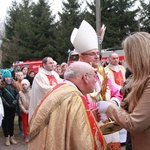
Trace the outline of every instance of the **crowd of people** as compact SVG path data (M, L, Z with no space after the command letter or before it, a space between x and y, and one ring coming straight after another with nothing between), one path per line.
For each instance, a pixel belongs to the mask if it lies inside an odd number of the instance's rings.
M48 83L47 86L49 86L49 82L52 79L48 79L44 84L42 80L40 84L39 78L43 79L42 77L45 73L41 75L42 76L38 78L39 73L40 74L41 70L45 70L49 74L48 72L50 71L54 72L55 76L57 76L58 79L62 81L64 72L67 67L67 63L64 62L60 65L58 65L56 63L53 59L49 57L45 57L42 62L43 66L44 67L40 68L35 80L36 81L42 86L43 83L43 87L40 87L39 91L35 88L34 88L36 93L35 94L33 93L31 98L30 94L32 87L33 80L35 76L35 72L33 70L29 71L27 66L23 66L20 70L1 69L0 72L0 85L1 107L3 104L3 107L2 107L4 112L2 118L1 116L2 124L2 128L4 133L5 139L6 137L5 145L9 146L11 144L17 144L17 142L14 136L14 119L16 115L18 118L18 125L20 133L20 135L24 136L24 140L27 144L29 140L28 135L28 123L29 107L30 99L33 97L35 101L35 97L32 96L37 96L39 100L40 102L40 100L49 89L50 88L43 88L47 85L45 84ZM39 93L43 90L42 96L37 95L37 93ZM34 87L36 87L36 83L34 83ZM59 67L57 66L60 66L60 69L56 69ZM50 62L51 66L49 67ZM50 87L53 88L54 86ZM4 115L4 120L3 118Z
M104 68L101 64L100 55L98 48L97 34L91 25L84 20L78 29L74 29L71 35L70 40L76 51L79 55L79 60L70 64L69 66L64 62L59 65L49 56L42 59L42 66L36 75L33 71L28 72L28 68L26 66L22 67L20 71L14 72L14 77L9 70L3 70L0 83L0 95L4 110L4 115L2 119L2 127L6 140L4 145L17 144L14 134L14 118L16 113L17 113L20 132L24 137L24 141L28 144L28 150L36 149L43 150L56 150L60 149L65 150L108 150L121 150L121 136L120 131L123 129L128 131L126 146L127 150L150 150L150 137L149 130L150 132L149 107L150 103L149 98L150 93L149 76L150 72L149 70L150 60L145 58L150 56L149 46L150 48L150 34L145 32L138 32L125 38L122 44L125 54L126 61L128 68L125 67L119 64L119 56L116 52L111 53L108 59L109 63Z

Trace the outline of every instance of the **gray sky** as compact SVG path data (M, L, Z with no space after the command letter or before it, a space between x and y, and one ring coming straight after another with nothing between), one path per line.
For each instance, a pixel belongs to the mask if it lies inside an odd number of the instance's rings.
M9 8L10 5L11 7L11 2L14 0L0 0L0 20L3 20L5 18L6 14L6 12ZM53 14L55 14L59 11L61 11L62 0L49 0L49 3L52 3L52 6L51 7L53 11ZM148 3L150 1L148 0L142 0ZM21 2L23 0L16 0L17 2ZM31 1L35 1L35 2L39 0L33 0ZM93 2L93 0L88 0L91 1ZM139 5L138 2L137 5Z
M9 5L10 7L13 0L0 0L0 19L4 19L6 15L6 13L9 8ZM62 5L61 1L63 0L49 0L50 3L52 3L52 9L54 14L58 12L57 11L61 10L61 3ZM21 2L23 0L16 0L17 2ZM38 0L31 0L36 2Z
M1 20L5 19L6 13L9 8L9 5L10 7L13 0L0 0L0 20ZM62 3L63 0L48 0L50 4L51 2L52 6L51 7L53 11L53 14L55 14L59 11L61 11L61 7ZM23 0L16 0L17 2L21 2ZM30 0L36 2L39 0ZM91 1L93 2L93 0L88 0ZM82 0L78 0L80 1Z

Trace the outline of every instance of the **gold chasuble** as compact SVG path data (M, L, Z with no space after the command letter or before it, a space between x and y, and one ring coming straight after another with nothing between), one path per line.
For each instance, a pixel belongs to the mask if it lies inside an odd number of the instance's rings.
M40 103L34 113L29 124L29 139L28 150L34 150L32 149L39 150L106 150L106 144L102 134L98 127L93 115L88 106L86 99L78 89L78 88L70 84L63 83L57 85L54 89L47 94Z

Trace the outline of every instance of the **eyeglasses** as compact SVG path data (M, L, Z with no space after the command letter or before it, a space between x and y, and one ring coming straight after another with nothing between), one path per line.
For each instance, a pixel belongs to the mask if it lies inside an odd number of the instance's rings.
M100 56L100 52L93 52L89 53L84 53L80 54L83 55L96 56L96 55Z

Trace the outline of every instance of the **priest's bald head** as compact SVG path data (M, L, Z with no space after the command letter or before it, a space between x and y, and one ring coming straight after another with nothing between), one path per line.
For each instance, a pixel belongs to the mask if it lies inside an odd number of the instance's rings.
M75 84L77 87L84 95L88 93L92 93L94 90L95 82L96 82L95 78L95 74L93 70L92 66L87 63L83 62L75 62L71 64L67 69L64 75L64 79L68 80Z

